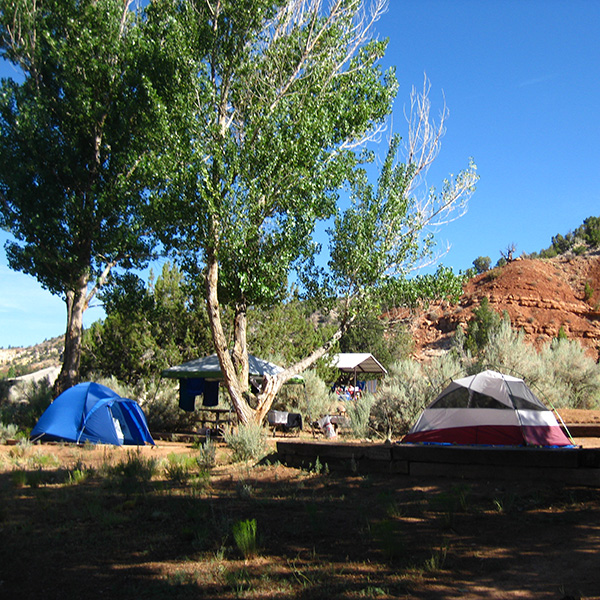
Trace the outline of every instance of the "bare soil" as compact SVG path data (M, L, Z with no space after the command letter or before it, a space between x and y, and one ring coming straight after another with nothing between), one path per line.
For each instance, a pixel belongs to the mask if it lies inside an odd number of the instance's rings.
M154 448L77 447L68 445L0 446L0 596L8 598L199 598L325 598L522 599L600 598L600 572L597 567L600 547L600 497L597 489L526 482L465 481L451 478L418 479L401 476L343 476L327 472L326 464L308 472L280 466L273 455L271 464L231 464L226 447L217 448L217 466L208 474L185 481L164 467L169 456L198 454L190 445L162 441ZM243 558L231 534L234 522L255 518L259 541L256 555ZM149 482L126 478L110 465L144 464L151 458L163 465ZM78 481L76 473L89 473Z

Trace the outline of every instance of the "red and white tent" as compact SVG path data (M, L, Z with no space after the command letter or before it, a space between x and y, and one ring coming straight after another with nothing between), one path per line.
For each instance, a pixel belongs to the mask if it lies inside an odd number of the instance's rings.
M568 446L572 445L559 425L554 415L533 393L523 380L493 371L488 370L475 375L455 380L428 406L402 441L404 443L445 443L465 445L479 444L486 445Z

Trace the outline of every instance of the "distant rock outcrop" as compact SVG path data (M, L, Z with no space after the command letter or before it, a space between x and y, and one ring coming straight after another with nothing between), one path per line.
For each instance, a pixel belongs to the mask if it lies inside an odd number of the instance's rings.
M523 259L510 262L504 266L492 269L473 278L466 284L463 295L457 305L437 303L411 314L407 311L396 311L395 316L409 325L415 339L415 356L423 360L445 351L451 345L451 340L459 325L465 327L483 298L488 297L490 308L501 314L508 313L512 326L523 331L527 342L539 347L557 337L561 328L569 339L579 340L596 359L599 355L600 347L600 257L597 253L584 256L565 255L550 259Z

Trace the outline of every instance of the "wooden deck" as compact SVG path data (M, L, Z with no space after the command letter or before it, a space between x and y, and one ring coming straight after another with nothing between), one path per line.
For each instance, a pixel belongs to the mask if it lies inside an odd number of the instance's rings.
M371 443L343 443L320 441L281 440L277 442L277 451L280 462L289 466L313 469L317 459L322 466L326 465L330 471L354 472L358 474L379 473L409 476L442 476L471 479L508 479L557 481L570 484L600 487L600 448L546 448L451 446Z

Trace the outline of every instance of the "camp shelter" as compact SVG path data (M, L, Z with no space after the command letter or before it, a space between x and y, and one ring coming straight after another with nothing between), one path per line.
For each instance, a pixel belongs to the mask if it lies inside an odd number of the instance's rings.
M554 415L534 394L522 379L487 370L478 374L452 381L425 410L401 442L406 443L441 443L467 445L570 446L571 443L559 425Z
M98 383L86 382L71 387L57 397L41 416L31 433L31 440L54 441L64 441L78 443L86 442L119 445L134 445L155 444L149 431L144 413L135 401L121 397L111 389Z
M196 396L203 395L203 406L216 406L218 402L218 392L219 382L224 379L217 355L215 354L203 358L199 358L162 370L162 377L180 379L180 396L179 407L185 410L193 411ZM274 376L283 371L283 367L249 354L248 357L250 382L257 387L265 376ZM288 383L303 383L304 379L300 375L290 379Z
M337 369L342 373L351 375L353 379L353 387L357 386L359 377L365 374L379 376L387 375L387 371L371 353L341 353L333 356L331 362L331 366ZM375 386L374 386L368 391L375 392ZM373 381L374 385L377 382Z
M333 356L332 366L345 373L362 374L375 374L386 375L387 371L371 353L341 353Z

